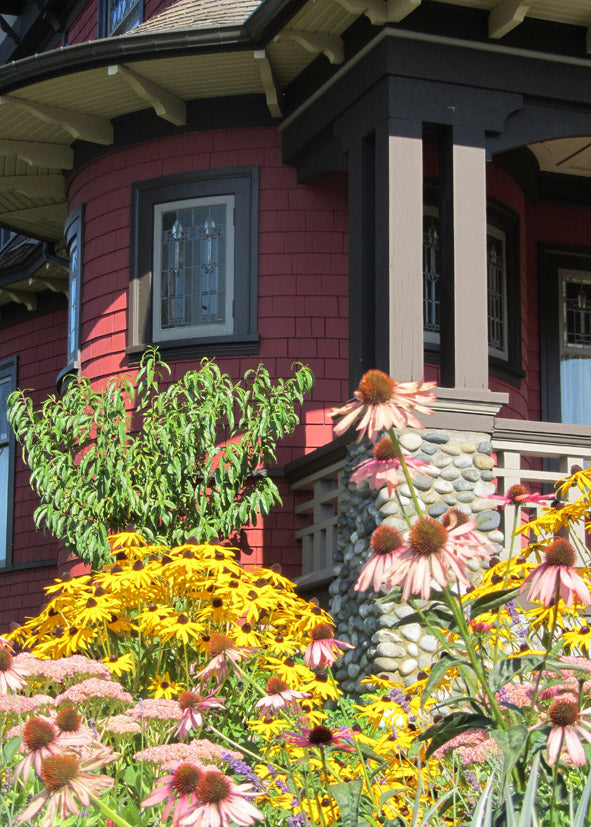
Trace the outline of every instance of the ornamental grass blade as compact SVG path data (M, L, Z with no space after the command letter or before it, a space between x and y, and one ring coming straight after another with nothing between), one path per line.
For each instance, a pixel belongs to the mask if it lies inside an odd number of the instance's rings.
M591 770L588 775L587 780L574 819L572 823L572 827L585 827L591 823L591 818L589 812L589 803L591 796Z
M515 808L511 792L508 787L505 790L504 801L505 799L505 827L518 827L515 812Z
M492 823L492 808L493 802L491 792L493 782L496 774L492 773L483 792L481 794L471 820L469 827L491 827Z
M539 768L540 766L541 754L537 753L533 761L530 776L526 788L519 820L518 827L531 827L537 823L537 819L535 809L535 801L537 792Z

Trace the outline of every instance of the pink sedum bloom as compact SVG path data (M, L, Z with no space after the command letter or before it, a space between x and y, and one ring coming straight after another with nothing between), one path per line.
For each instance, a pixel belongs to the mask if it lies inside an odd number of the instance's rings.
M371 489L380 489L386 486L388 490L388 496L392 496L401 479L402 471L402 465L393 442L389 437L384 437L374 447L374 456L360 463L351 474L351 482L357 483L368 478ZM419 471L430 463L414 458L405 452L401 452L411 477L415 471Z
M354 649L355 647L349 643L335 639L332 628L325 622L314 627L310 632L312 642L307 648L304 654L304 659L305 665L312 669L330 666L340 657L343 648Z
M400 533L387 525L380 525L373 533L370 540L370 545L373 555L364 565L354 587L355 591L365 591L372 585L374 592L379 592L382 584L386 579L386 572L390 571L393 566L400 551L406 548Z
M467 560L472 559L489 560L492 551L480 537L474 535L475 524L472 520L448 529L441 522L429 517L421 517L415 522L410 531L407 545L397 555L393 566L386 574L385 584L388 589L398 585L402 586L402 599L405 603L411 595L417 595L426 600L430 599L432 579L442 588L446 588L450 581L450 573L454 575L457 581L465 586L469 586Z
M398 383L379 370L371 370L364 374L354 395L355 399L341 407L332 410L330 416L343 418L334 426L335 435L340 436L357 422L358 442L365 435L374 442L382 431L392 428L419 428L423 426L411 411L415 410L427 415L432 413L429 404L435 400L435 394L431 391L435 384L421 381Z
M204 772L198 784L197 793L200 803L187 815L180 822L181 827L229 827L234 824L240 827L249 827L257 821L261 821L265 818L262 813L249 799L260 795L253 789L251 784L241 784L237 785L229 778L216 770L209 770Z
M548 714L552 727L547 744L547 755L549 764L554 764L558 762L563 748L570 760L576 767L588 763L581 739L582 738L591 744L591 709L580 710L576 699L569 697L556 698L550 708Z
M276 713L280 710L284 710L297 708L300 700L311 697L309 693L293 690L280 678L273 676L268 681L266 685L267 695L258 700L255 706L260 709L260 713L261 717Z
M591 604L591 596L586 584L573 567L576 560L576 552L573 546L564 538L557 538L545 549L545 562L536 567L528 576L521 587L520 592L529 601L537 600L548 606L553 606L556 596L564 601L567 606L572 606L574 599L586 606Z
M6 694L10 691L14 692L18 691L25 686L27 676L30 672L23 663L19 665L12 653L12 649L2 644L0 647L0 694Z

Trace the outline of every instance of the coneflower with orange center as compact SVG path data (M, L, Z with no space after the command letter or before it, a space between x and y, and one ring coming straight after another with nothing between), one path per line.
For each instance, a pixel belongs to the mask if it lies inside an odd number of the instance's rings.
M401 469L402 465L391 437L384 437L378 441L373 450L373 457L362 462L355 468L350 478L351 482L356 483L368 478L371 489L380 489L386 486L388 490L388 496L392 496L401 479ZM403 451L402 454L410 475L414 478L414 472L419 471L430 463L415 458Z
M372 585L375 592L379 592L382 584L386 579L385 575L393 566L397 556L405 547L402 535L393 528L386 525L380 525L373 533L370 540L370 547L373 554L363 567L354 587L355 591L365 591Z
M312 641L308 646L304 654L304 661L305 665L312 669L329 667L341 656L343 648L354 649L355 647L349 643L335 639L333 631L331 627L328 623L321 623L312 628L309 633Z
M161 778L154 789L146 799L141 802L141 807L150 807L166 802L160 817L161 822L167 821L172 813L172 827L179 827L183 818L192 812L199 802L198 789L204 770L203 764L195 762L178 762L172 773Z
M202 713L214 709L223 709L225 705L223 701L219 698L215 697L215 691L205 696L203 696L193 691L187 691L181 692L178 698L178 704L182 712L182 716L180 724L177 731L178 738L182 739L193 730L198 731L203 724L203 717Z
M26 683L26 676L30 673L24 665L15 663L15 659L9 646L0 643L0 694L6 694L10 691L16 692L23 688Z
M553 606L556 595L565 602L567 606L573 605L574 599L586 606L591 604L591 596L587 585L575 570L574 565L576 561L576 550L565 538L557 538L545 549L545 561L534 569L528 576L521 587L520 594L524 595L526 600L537 600L548 606Z
M317 725L309 729L304 729L300 732L296 733L285 733L285 741L295 746L309 749L316 748L320 749L328 747L332 747L351 752L355 752L355 748L352 744L352 738L350 730L346 728L331 729L323 725Z
M545 495L538 493L530 492L523 484L515 484L509 488L505 495L492 494L487 498L499 502L499 507L504 508L509 505L516 505L518 506L528 504L536 505L547 504L554 499L554 494Z
M392 428L403 428L408 427L419 428L423 426L412 412L415 410L427 415L432 413L429 405L436 398L432 390L436 383L426 383L422 380L413 382L399 383L379 370L371 370L364 374L354 395L354 400L341 407L331 410L332 418L342 417L334 427L335 434L340 435L346 432L353 424L357 423L358 441L365 435L374 442L382 431Z
M472 559L489 560L491 553L491 548L484 545L484 541L474 537L475 522L471 520L447 529L441 522L429 517L421 517L412 526L406 546L397 555L393 566L385 575L384 583L389 590L397 585L402 586L402 600L407 601L410 595L417 595L426 600L430 598L432 580L445 589L450 583L450 576L465 586L469 586L467 560Z
M575 698L559 698L553 702L548 711L548 715L552 728L548 737L547 748L548 763L553 764L558 763L563 747L574 765L579 766L588 763L581 739L582 738L591 744L591 709L581 710Z
M312 697L309 693L299 691L291 689L287 683L277 676L273 676L267 681L266 688L267 694L256 702L256 707L260 709L260 714L262 718L280 711L292 708L297 708L300 699Z
M224 681L228 674L230 668L240 661L251 656L256 651L256 647L240 647L229 637L221 633L213 632L209 638L208 647L208 654L211 660L196 676L205 686L214 674L220 684Z
M237 785L229 778L216 770L212 769L204 772L199 782L197 794L200 802L182 821L182 827L228 827L232 824L248 827L257 821L265 819L263 814L249 799L259 795L253 788L251 784L241 784Z

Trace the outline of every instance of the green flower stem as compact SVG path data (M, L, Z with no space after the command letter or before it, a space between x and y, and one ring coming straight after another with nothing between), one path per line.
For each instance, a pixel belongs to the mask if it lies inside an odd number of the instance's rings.
M114 810L109 807L100 799L92 795L88 796L93 803L101 812L104 816L112 821L120 827L134 827Z
M420 504L417 496L415 490L399 441L394 428L390 428L387 432L391 439L402 468L407 484L410 490L413 501L417 514L419 517L423 516L423 510Z
M502 588L505 589L509 575L509 568L512 560L518 521L521 511L521 506L516 504L513 526L511 536L511 542L508 559L507 560Z
M539 692L540 684L547 661L554 637L555 630L557 625L559 600L560 598L560 579L557 579L556 587L554 595L554 610L552 622L549 632L549 639L545 647L545 651L543 660L537 674L530 710L528 725L531 725L533 716L535 715L535 707Z
M403 517L409 529L413 528L411 520L409 516L405 511L404 506L403 506L398 488L395 488L395 495L398 502L399 507Z

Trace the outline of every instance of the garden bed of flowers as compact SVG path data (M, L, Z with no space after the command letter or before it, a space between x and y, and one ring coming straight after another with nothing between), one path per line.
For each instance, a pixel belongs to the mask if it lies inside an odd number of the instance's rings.
M0 726L2 730L0 824L92 825L200 827L341 825L345 827L403 827L407 825L589 825L591 734L591 632L585 612L591 603L587 549L566 536L569 527L586 520L591 506L591 471L577 471L563 483L556 495L576 489L579 498L549 504L535 521L520 523L509 559L501 561L479 532L477 524L454 508L437 520L425 516L415 494L416 515L403 535L385 525L377 526L356 589L376 592L376 598L409 602L413 611L397 623L422 623L437 639L440 647L431 665L408 687L375 674L365 678L366 693L358 698L344 697L330 669L351 643L338 637L329 613L297 596L294 584L273 569L241 567L236 549L190 539L174 548L147 542L133 530L110 536L111 558L100 570L56 581L46 588L47 603L38 616L0 638ZM413 466L398 443L397 428L421 426L414 413L427 414L433 391L425 383L398 383L376 370L365 375L353 401L336 412L340 432L356 424L360 436L381 441L375 457L356 473L356 482L396 492L400 481L412 485ZM543 498L517 486L496 503L523 506ZM489 565L478 584L471 583L466 563L475 558Z

